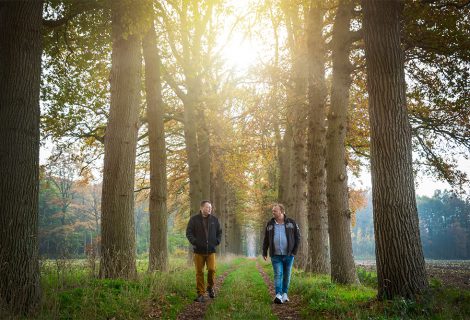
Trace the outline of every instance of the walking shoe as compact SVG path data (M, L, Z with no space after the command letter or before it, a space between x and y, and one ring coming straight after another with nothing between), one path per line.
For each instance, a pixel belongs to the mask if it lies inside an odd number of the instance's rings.
M276 294L274 301L275 304L281 304L283 303L282 296L281 294Z
M205 299L203 295L198 295L197 298L194 299L195 302L201 302L201 303L205 302Z
M284 303L289 302L289 297L288 299L287 293L283 293L282 298L282 302Z
M210 298L213 298L211 299L215 298L215 293L213 288L212 287L208 287L207 290L208 293Z

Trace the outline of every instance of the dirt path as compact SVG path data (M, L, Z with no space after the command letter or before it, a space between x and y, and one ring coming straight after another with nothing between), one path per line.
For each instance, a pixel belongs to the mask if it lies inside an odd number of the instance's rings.
M272 309L273 313L280 319L302 319L299 311L301 310L301 300L299 296L293 295L289 295L289 302L282 304L276 304L272 303ZM269 289L271 296L274 300L275 291L273 281L266 273L257 261L257 268Z
M189 319L194 320L204 319L204 316L208 306L212 303L213 299L209 298L207 292L205 296L206 301L203 303L198 302L194 302L186 306L183 310L177 317L176 319L181 320L185 320ZM226 271L221 275L216 278L215 288L214 290L217 298L218 292L228 274L234 270L234 268L230 268L232 269Z

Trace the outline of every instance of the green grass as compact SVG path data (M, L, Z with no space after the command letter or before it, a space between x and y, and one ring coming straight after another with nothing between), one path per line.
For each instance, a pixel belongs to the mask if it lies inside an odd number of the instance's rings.
M85 260L43 261L41 268L41 284L43 292L43 298L37 319L136 319L148 318L149 314L157 312L159 319L174 319L179 312L187 305L193 302L196 293L195 284L195 273L193 265L188 265L185 258L171 258L170 263L170 269L169 273L155 272L150 274L146 272L148 264L146 259L137 260L138 279L134 280L113 279L98 279L92 276L92 273ZM221 274L230 267L236 266L246 260L242 258L217 260L217 274Z
M436 280L432 280L428 292L414 300L398 298L388 301L377 301L376 297L377 291L377 273L358 268L358 277L363 285L341 285L332 283L329 276L308 274L294 269L291 282L291 294L302 296L303 306L302 315L308 319L421 319L470 319L470 291L453 288L445 288ZM264 265L265 270L272 276L272 265Z
M38 318L39 319L141 319L152 288L158 273L148 275L145 271L147 266L146 261L136 261L139 272L137 280L109 279L97 279L91 275L91 271L83 260L65 260L63 261L46 261L41 268L41 284L43 292L43 297Z
M164 319L175 319L178 314L183 310L185 306L193 302L196 295L195 270L193 266L181 265L177 268L177 272L166 274L158 274L154 282L151 297L151 303L162 311L159 315L159 318ZM230 258L217 261L217 269L216 276L223 274L228 269L237 266L245 260L242 258L238 258L232 259Z
M214 301L210 304L206 313L205 319L276 319L271 310L271 305L272 301L267 287L257 269L255 260L248 260L237 269L229 274L225 280L219 294Z
M196 294L194 266L187 264L185 257L170 259L170 271L166 273L156 272L151 274L147 274L147 259L140 259L137 263L139 272L137 280L122 280L98 279L93 276L88 262L84 260L44 261L41 266L41 284L43 297L38 315L33 319L138 319L149 318L149 314L159 319L174 319L188 305L192 303ZM329 276L310 274L294 269L291 282L290 295L297 295L302 299L301 313L305 319L470 319L470 291L442 286L438 280L432 278L429 291L414 300L396 299L389 301L376 301L377 279L376 273L358 269L358 275L363 285L344 286L332 283ZM231 271L220 289L217 297L207 309L206 319L275 319L271 311L272 298L256 267L256 261L240 257L217 260L217 275L221 275L227 270ZM271 264L260 259L259 262L271 277L273 273Z

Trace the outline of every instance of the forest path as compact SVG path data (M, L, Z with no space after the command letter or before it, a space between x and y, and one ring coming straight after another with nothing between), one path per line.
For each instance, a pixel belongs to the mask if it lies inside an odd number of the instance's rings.
M228 276L220 289L220 293L208 308L204 319L254 319L273 320L277 319L271 308L272 300L267 287L263 279L257 269L257 260L248 257L243 264Z
M180 320L195 319L199 320L200 319L204 319L206 311L209 306L214 300L210 298L206 291L205 298L205 302L203 303L198 302L194 302L186 306L182 312L178 314L176 319ZM221 287L229 273L233 272L238 266L235 266L230 269L226 271L221 275L217 277L214 289L216 297L218 296Z
M273 303L274 291L273 279L263 268L262 264L257 259L247 259L239 265L232 266L217 278L215 291L216 295L216 299L211 299L206 295L206 302L203 303L193 302L188 305L177 315L176 319L182 320L193 319L284 319L294 320L301 319L302 301L300 296L290 294L290 302L278 305Z
M280 319L302 319L300 314L301 306L301 300L299 296L293 295L289 295L289 302L282 304L272 304L272 310L275 315ZM273 280L265 271L261 265L257 262L256 266L265 283L268 287L271 297L275 297L275 290Z

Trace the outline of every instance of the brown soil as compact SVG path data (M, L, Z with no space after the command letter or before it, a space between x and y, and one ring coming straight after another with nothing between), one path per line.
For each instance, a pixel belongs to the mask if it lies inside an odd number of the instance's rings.
M186 306L183 310L176 318L180 320L195 319L203 319L207 308L212 302L214 300L210 298L206 292L205 299L206 299L204 303L194 302ZM152 301L151 305L148 308L149 311L147 313L149 319L161 319L162 313L162 306L165 302L162 296L162 301ZM226 277L234 269L230 269L221 275L217 277L214 290L217 297L218 291Z
M276 304L272 303L272 309L274 314L280 319L302 319L302 318L299 312L301 309L301 300L299 296L293 295L289 295L289 302L282 304ZM257 268L269 289L270 293L274 300L275 292L273 281L266 273L261 266L257 262Z
M177 317L178 320L183 320L192 319L190 320L199 319L203 319L208 306L212 303L213 299L210 298L206 292L205 298L205 302L203 303L198 302L194 302L187 306L185 308ZM229 270L224 273L216 278L215 288L214 286L215 295L217 296L219 289L227 276L232 270Z
M429 279L430 278L436 278L440 280L444 286L455 287L466 290L470 290L470 263L466 263L440 262L432 262L426 264Z
M437 279L441 282L443 286L450 287L455 287L466 290L470 290L470 261L460 261L438 260L426 260L426 266L427 272L429 279ZM375 262L368 261L363 263L358 264L358 267L362 267L368 270L372 271L376 271Z

